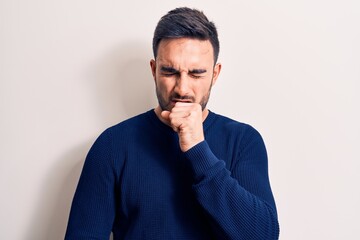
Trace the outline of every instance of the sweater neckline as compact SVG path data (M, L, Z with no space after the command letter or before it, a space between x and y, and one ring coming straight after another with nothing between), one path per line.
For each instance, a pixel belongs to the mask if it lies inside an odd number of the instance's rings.
M155 112L155 109L150 109L146 114L147 116L154 125L164 131L172 133L174 132L172 128L161 121L157 116ZM203 126L204 132L207 130L214 121L216 118L216 114L209 110L208 111L208 115L203 122Z

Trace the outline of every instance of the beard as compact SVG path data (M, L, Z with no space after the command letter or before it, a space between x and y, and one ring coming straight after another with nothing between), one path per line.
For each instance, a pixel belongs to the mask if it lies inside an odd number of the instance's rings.
M188 101L192 103L195 103L195 97L186 95L182 96L175 92L172 92L168 98L167 100L162 94L161 91L157 85L156 86L156 93L159 105L163 112L164 111L172 111L170 110L174 107L173 104L174 100L184 100ZM212 86L212 82L206 94L202 97L199 103L201 105L202 111L205 109L207 104L210 97L211 90Z

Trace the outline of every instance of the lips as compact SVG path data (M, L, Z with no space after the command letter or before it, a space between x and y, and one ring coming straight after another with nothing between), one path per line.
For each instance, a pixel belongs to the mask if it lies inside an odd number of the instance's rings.
M173 100L171 101L176 103L177 102L188 103L192 103L192 100L190 99L171 99Z

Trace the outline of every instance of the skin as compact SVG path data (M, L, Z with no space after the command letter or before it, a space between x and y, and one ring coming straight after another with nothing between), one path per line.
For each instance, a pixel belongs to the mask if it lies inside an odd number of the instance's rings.
M221 69L221 64L218 63L214 65L214 57L212 45L209 40L201 40L186 38L181 38L177 39L165 39L160 42L156 60L151 60L150 64L156 87L156 91L159 103L155 110L156 114L160 120L171 127L179 136L179 142L181 150L185 152L197 144L204 140L203 126L202 124L208 114L208 110L206 107L210 94L212 86L215 84Z

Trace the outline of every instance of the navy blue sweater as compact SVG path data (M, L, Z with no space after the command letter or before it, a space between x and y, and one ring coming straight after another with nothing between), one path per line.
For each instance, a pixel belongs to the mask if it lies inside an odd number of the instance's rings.
M278 239L279 229L275 204L269 182L266 150L260 134L250 126L210 112L203 124L206 139L183 154L180 150L177 133L159 120L152 110L113 126L102 133L88 152L72 204L65 240L108 239L112 230L115 239L182 239L186 240L197 239L258 239L265 240Z

